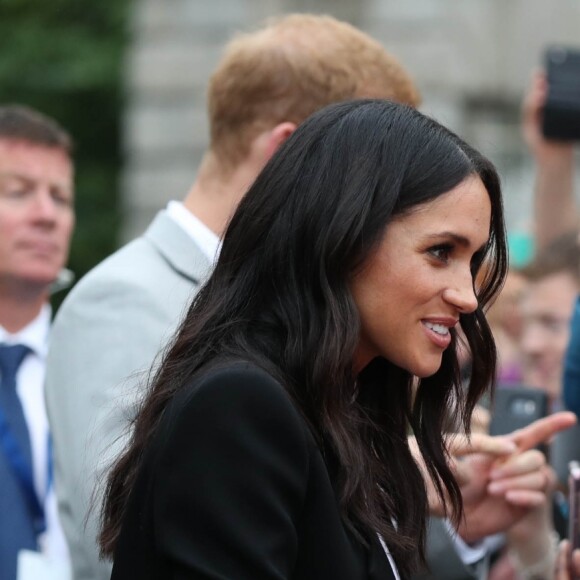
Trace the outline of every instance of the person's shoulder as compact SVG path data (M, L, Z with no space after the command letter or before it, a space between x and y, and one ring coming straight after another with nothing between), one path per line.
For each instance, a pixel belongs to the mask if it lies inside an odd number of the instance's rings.
M188 422L195 416L198 422L200 417L221 423L228 424L230 428L244 430L253 425L268 430L277 431L281 429L306 432L307 428L303 418L284 385L269 372L249 361L235 360L220 363L198 374L186 384L174 401L174 411Z
M287 465L291 465L302 478L306 476L315 446L306 423L281 382L268 372L249 362L239 361L220 364L196 374L194 378L179 387L164 413L154 443L150 448L151 457L155 457L155 468L166 472L174 467L189 464L195 458L194 463L204 462L208 456L218 464L228 465L233 453L239 461L244 457L248 465L265 465L278 460Z
M176 301L184 295L189 296L189 284L177 284L176 279L178 277L150 240L144 235L130 242L109 256L84 275L68 294L56 315L55 321L57 325L60 319L85 311L88 307L99 306L101 311L105 308L137 310L142 310L146 307L154 310L167 308L166 299L169 295Z
M150 268L141 261L137 260L137 255L143 255L144 251L142 246L147 244L141 238L133 241L110 256L87 273L79 281L71 290L56 313L53 323L53 333L64 323L81 319L102 317L109 310L129 311L138 310L143 312L144 307L155 306L154 293L155 285L146 283L135 273L139 271L147 272Z
M103 260L82 277L71 293L82 293L105 285L109 286L113 283L118 284L135 285L142 284L141 278L155 275L156 270L151 267L163 263L159 255L147 239L142 236L130 242Z
M245 400L259 404L259 401L277 401L281 404L293 407L293 404L288 393L282 383L269 372L252 362L245 360L228 360L216 363L193 378L185 389L187 398L209 398L220 400L241 402Z

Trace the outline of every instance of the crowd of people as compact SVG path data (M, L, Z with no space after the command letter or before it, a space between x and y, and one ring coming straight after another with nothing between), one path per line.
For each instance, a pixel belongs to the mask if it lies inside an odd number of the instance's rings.
M536 75L524 101L523 132L537 168L534 215L536 254L525 268L510 267L500 181L493 163L451 131L418 111L421 97L410 74L383 46L355 27L327 16L292 13L230 41L207 88L211 141L184 201L170 201L141 236L106 259L75 285L51 322L50 296L66 263L74 219L73 140L57 122L22 105L0 108L0 580L49 579L369 579L511 580L533 578L568 580L580 575L580 556L559 534L554 524L555 496L566 484L538 446L557 445L558 437L574 432L580 397L580 285L579 212L575 205L573 144L546 140L540 128L547 87L543 74ZM520 384L547 392L549 415L501 437L486 433L495 382L501 389Z

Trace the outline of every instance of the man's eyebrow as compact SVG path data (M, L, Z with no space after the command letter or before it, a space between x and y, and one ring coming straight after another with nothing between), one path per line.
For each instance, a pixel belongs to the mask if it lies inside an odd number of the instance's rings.
M0 171L0 178L13 178L24 181L32 182L34 180L29 177L25 175L13 172L4 172Z
M0 179L15 179L19 181L23 182L29 185L34 185L37 181L33 178L23 174L14 172L4 172L0 171ZM51 185L63 191L69 192L73 192L73 188L70 183L62 182L51 182Z

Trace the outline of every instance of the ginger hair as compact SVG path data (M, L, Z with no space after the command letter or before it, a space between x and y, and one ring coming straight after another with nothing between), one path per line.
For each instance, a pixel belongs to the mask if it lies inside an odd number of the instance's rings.
M420 102L419 93L409 75L397 60L385 50L381 44L353 26L329 16L305 14L291 14L268 22L256 31L236 36L226 47L224 56L210 80L208 95L211 149L224 164L234 166L247 155L251 141L261 132L282 122L288 121L299 124L316 111L331 103L358 98L384 98L417 107Z

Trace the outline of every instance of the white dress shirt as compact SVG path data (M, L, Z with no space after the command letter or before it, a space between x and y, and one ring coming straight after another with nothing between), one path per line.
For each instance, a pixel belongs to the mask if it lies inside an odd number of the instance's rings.
M18 370L16 378L16 390L22 406L24 417L28 427L33 467L33 479L36 492L45 510L47 530L38 540L43 552L51 559L68 561L68 547L58 519L56 498L52 484L48 489L48 437L49 429L44 400L44 381L51 313L50 305L45 305L37 317L17 333L11 334L0 325L0 343L11 344L22 344L28 346L32 352L26 355Z

